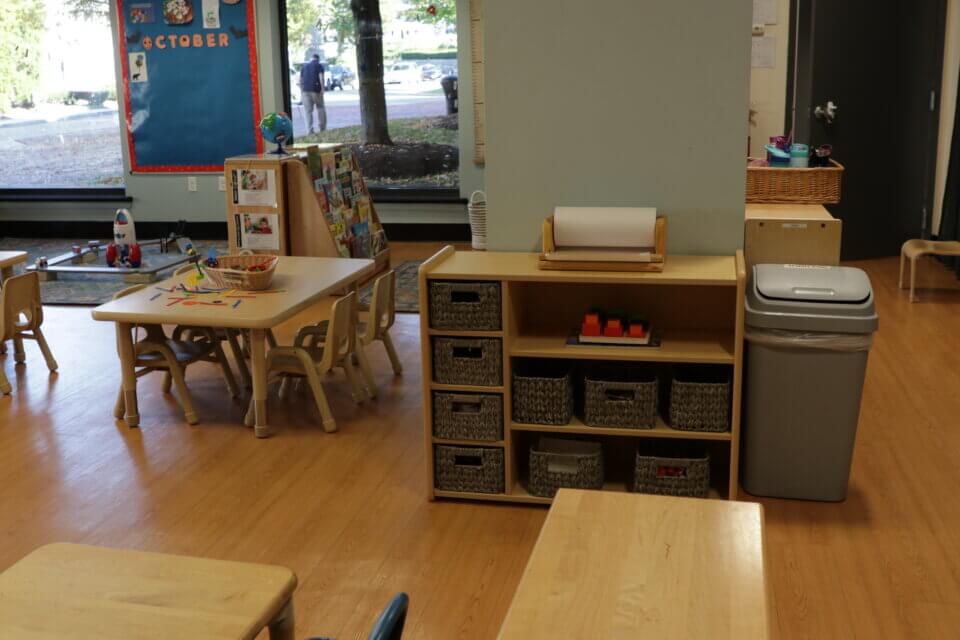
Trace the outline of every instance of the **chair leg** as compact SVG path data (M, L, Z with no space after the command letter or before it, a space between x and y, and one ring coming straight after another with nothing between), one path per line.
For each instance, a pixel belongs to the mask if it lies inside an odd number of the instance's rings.
M7 349L5 341L1 340L0 341L0 355L5 354L7 353Z
M14 346L14 358L16 363L24 363L26 358L24 349L23 340L14 334L13 340Z
M277 342L275 337L271 329L266 329L266 340L270 348L277 348Z
M180 403L184 410L185 419L189 424L194 425L199 422L197 414L185 382L184 375L184 371L181 367L171 364L170 372L172 380L176 388Z
M247 410L244 416L243 421L244 426L252 428L254 425L254 400L252 395L249 404Z
M280 381L278 389L278 396L281 400L285 400L289 396L290 388L292 384L290 376L286 375L282 375Z
M123 389L122 384L119 389L117 398L115 404L113 414L116 419L121 420L123 419L125 411L125 405Z
M904 273L906 261L905 253L901 250L899 266L899 270L898 289L904 289Z
M49 370L52 372L58 370L58 365L41 330L38 326L33 332L38 345L44 357Z
M171 390L172 377L169 371L164 371L161 388L163 392L169 394Z
M402 375L402 365L396 351L391 337L388 331L384 330L381 334L380 338L384 344L386 350L395 374L396 375Z
M7 378L4 372L0 368L0 393L5 395L11 393L12 387Z
M352 390L352 395L355 403L359 404L366 399L366 394L363 387L360 383L355 370L351 362L349 355L343 358L341 363Z
M917 257L915 257L910 259L910 294L909 296L910 302L914 302L918 299L915 294L915 285L919 261Z
M366 357L363 345L358 340L354 352L358 361L360 370L365 382L368 396L372 399L377 397L377 389L375 380L368 360Z
M329 433L337 431L337 426L331 411L320 379L315 367L311 362L311 366L306 369L306 378L313 393L316 404L321 417L322 425L325 431Z
M213 350L215 358L220 367L229 392L232 398L236 398L241 395L231 368L221 347L219 342L214 342Z
M248 366L238 339L238 333L234 330L227 330L227 340L237 365L244 387L249 389L252 385L252 382Z

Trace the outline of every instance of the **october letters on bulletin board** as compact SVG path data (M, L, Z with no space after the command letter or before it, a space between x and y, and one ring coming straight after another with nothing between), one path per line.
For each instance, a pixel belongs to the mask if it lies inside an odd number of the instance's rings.
M121 57L124 80L124 105L132 172L222 172L224 157L263 152L263 144L256 130L260 118L253 0L117 0Z

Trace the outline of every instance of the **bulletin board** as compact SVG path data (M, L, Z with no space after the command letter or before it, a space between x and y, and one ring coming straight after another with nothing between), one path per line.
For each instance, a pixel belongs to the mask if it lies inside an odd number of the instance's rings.
M120 54L123 77L123 98L131 171L135 173L178 172L222 172L225 157L263 152L263 143L258 131L260 117L254 10L254 0L117 0Z

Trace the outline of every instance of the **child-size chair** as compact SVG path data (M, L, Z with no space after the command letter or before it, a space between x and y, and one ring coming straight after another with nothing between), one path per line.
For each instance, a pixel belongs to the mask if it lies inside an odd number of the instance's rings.
M338 366L343 368L352 389L354 401L359 403L363 398L364 394L351 361L356 341L356 331L353 307L356 295L352 292L335 301L331 310L331 319L325 328L317 326L307 326L298 331L292 347L273 347L268 351L266 364L267 372L279 374L268 379L268 384L278 377L291 377L306 378L310 386L321 417L324 430L333 433L337 428L321 383L321 376ZM251 399L244 421L247 426L252 426L254 415L253 399ZM322 344L317 341L318 337L322 339Z
M357 348L355 354L371 398L376 397L377 390L372 371L363 348L379 340L383 343L395 375L402 374L402 366L393 344L389 331L395 321L395 305L396 273L392 270L376 278L374 282L367 320L358 323ZM326 331L327 320L317 324L321 331Z
M186 420L190 425L197 424L198 417L184 379L186 367L196 362L204 361L219 364L231 396L236 397L240 394L234 377L220 346L220 341L207 329L197 328L193 330L200 336L190 340L178 340L167 338L161 325L148 324L133 326L134 354L137 379L153 371L163 371L171 374L164 380L163 391L169 394L171 381L176 387ZM114 415L118 420L123 418L125 405L122 386L114 408ZM119 299L143 289L146 285L140 284L125 289L115 294L112 299ZM142 340L137 338L140 329L144 330L145 336ZM119 322L117 328L118 346L121 335Z
M39 284L39 275L35 271L6 279L0 291L0 343L14 339L15 349L15 361L22 364L25 360L22 339L35 340L42 353L51 372L56 371L58 366L40 328L43 318ZM9 394L12 388L2 369L0 369L0 393Z

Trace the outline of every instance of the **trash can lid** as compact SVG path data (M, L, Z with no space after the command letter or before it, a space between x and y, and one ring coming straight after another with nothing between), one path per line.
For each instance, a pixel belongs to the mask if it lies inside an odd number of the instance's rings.
M760 264L753 267L746 297L746 323L753 327L790 330L847 333L869 333L876 330L877 319L871 285L867 274L860 269L848 267L782 264Z
M857 268L786 264L782 265L768 264L755 265L754 271L758 292L763 296L771 299L805 301L820 301L832 303L862 303L871 296L871 284L865 272Z

